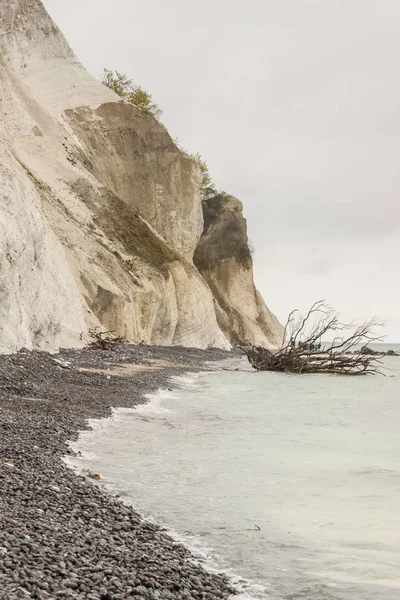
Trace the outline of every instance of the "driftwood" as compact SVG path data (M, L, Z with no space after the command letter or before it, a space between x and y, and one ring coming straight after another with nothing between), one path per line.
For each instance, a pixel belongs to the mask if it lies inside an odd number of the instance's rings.
M353 323L345 324L340 322L338 316L324 301L320 300L312 305L305 318L296 320L297 310L291 311L285 326L282 347L276 351L257 346L242 349L246 354L252 367L259 371L275 371L297 373L329 373L345 375L361 375L382 373L379 369L381 355L373 353L366 353L365 350L371 342L382 341L382 337L373 333L374 328L383 324L374 318L362 325L357 326ZM333 337L333 341L329 343L323 342L323 336ZM360 344L364 344L363 352L353 350ZM338 336L338 332L348 331L348 337Z
M122 344L127 343L125 338L116 336L114 331L98 331L97 327L88 331L89 340L87 340L82 332L80 338L87 343L88 348L92 349L109 350L113 350Z

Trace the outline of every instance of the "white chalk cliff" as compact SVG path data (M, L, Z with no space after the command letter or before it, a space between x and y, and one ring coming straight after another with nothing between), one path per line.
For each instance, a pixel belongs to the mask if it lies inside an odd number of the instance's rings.
M203 232L203 213L199 190L199 171L192 158L179 150L162 124L151 116L121 99L85 71L39 0L1 0L0 15L0 352L11 352L23 347L52 350L62 346L82 345L80 334L95 326L112 329L132 342L226 347L231 343L258 343L270 346L278 343L283 330L274 316L267 310L253 284L251 266L248 261L235 272L235 264L230 260L228 283L226 279L226 257L213 255L207 268L207 232ZM192 261L195 251L201 258L201 273ZM218 282L221 273L225 283Z

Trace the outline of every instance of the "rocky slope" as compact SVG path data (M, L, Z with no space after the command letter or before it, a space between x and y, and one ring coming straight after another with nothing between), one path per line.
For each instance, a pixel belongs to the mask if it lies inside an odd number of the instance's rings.
M1 0L0 24L0 352L10 352L22 347L48 349L82 344L80 333L95 325L113 329L133 342L225 347L229 342L247 341L267 344L275 343L280 330L268 312L242 311L235 285L247 296L257 297L256 306L263 304L254 288L251 276L235 282L234 269L230 273L230 291L221 303L220 284L216 285L220 271L224 278L225 268L212 258L216 271L213 277L204 265L207 261L207 234L202 237L203 219L199 190L199 171L193 160L177 148L164 126L151 116L123 101L86 72L45 10L40 0ZM200 240L203 278L193 263L193 256ZM246 234L243 230L243 244L247 245ZM212 293L218 291L215 304Z

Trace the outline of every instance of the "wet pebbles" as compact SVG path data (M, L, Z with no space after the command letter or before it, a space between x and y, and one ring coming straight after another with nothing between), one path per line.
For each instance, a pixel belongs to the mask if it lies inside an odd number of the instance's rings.
M76 438L79 430L85 429L86 418L109 416L111 407L127 407L144 402L144 394L168 386L168 378L189 369L204 368L204 362L225 359L228 354L217 350L202 351L194 349L128 346L112 352L88 350L70 350L53 357L45 353L23 351L11 356L0 356L0 598L5 600L22 599L152 600L161 599L213 600L227 598L233 591L225 577L208 573L195 563L190 553L155 526L142 521L139 515L103 491L100 485L83 476L77 476L63 464L62 457L69 452L67 442ZM121 376L121 365L154 365L154 361L167 361L171 364L159 370L140 371Z

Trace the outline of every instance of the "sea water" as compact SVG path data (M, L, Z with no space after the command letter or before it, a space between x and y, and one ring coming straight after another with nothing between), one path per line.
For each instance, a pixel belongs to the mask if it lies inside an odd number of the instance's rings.
M387 376L345 377L326 375L290 375L249 371L243 362L243 371L202 373L174 379L175 391L163 391L149 399L148 404L132 410L117 410L112 418L93 423L93 430L83 433L76 447L82 454L77 467L99 471L105 483L143 514L172 530L211 565L232 574L246 597L294 600L400 600L400 358L388 357L385 362Z

